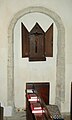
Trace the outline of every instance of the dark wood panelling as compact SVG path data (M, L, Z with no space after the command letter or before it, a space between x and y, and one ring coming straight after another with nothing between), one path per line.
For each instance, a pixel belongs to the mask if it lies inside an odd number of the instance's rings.
M50 84L48 83L36 83L34 84L35 90L37 90L39 96L42 98L46 105L50 104L49 103L49 96Z
M53 57L53 23L46 32L45 35L45 53L46 57Z
M46 83L41 82L39 83L26 83L26 120L49 120L50 115L49 114L46 106L44 102L45 101L48 105L49 103L49 95L50 83L46 82ZM31 105L29 104L32 104L28 101L27 96L28 93L27 92L28 89L30 89L37 93L38 97L41 99L40 102L40 103L45 110L45 113L41 115L42 114L33 114L31 110ZM50 120L52 120L51 118Z
M72 81L71 83L71 120L72 120Z
M28 37L30 37L29 42L30 43L29 46L29 60L32 61L32 60L35 61L33 60L37 61L42 60L46 60L45 57L45 39L44 35L45 37L44 32L42 29L37 22L36 24L30 32L30 36Z
M37 22L33 28L32 28L30 32L28 32L28 31L24 25L23 24L22 22L21 24L22 38L22 57L29 57L29 61L46 61L46 57L53 57L53 23L49 28L45 33L38 23Z
M0 120L3 120L4 108L0 106Z
M22 57L28 57L29 55L29 33L27 29L26 28L23 23L21 23L21 27L22 31L21 29L22 33Z
M49 99L50 87L50 83L48 82L44 83L46 82L39 82L41 83L37 82L39 83L26 83L26 89L33 89L37 91L38 95L42 98L46 105L50 104L49 103Z

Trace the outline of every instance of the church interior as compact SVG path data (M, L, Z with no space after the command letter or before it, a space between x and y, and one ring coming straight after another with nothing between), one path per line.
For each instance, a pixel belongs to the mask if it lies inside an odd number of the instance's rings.
M55 120L72 120L72 74L72 59L71 61L72 56L71 47L72 40L72 35L71 31L72 27L72 17L70 13L71 13L72 9L72 1L70 0L60 0L62 1L54 0L35 0L37 1L32 0L28 1L29 0L0 0L0 92L0 120ZM37 108L34 110L35 106Z

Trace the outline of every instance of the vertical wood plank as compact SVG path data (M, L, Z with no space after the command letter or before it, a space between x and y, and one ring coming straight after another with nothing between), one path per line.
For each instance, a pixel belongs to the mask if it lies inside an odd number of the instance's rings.
M26 28L23 23L21 23L21 27L22 39L22 57L28 57L29 53L29 33L27 29Z
M53 23L46 32L45 35L45 53L46 57L53 57Z
M71 120L72 120L72 81L71 83Z

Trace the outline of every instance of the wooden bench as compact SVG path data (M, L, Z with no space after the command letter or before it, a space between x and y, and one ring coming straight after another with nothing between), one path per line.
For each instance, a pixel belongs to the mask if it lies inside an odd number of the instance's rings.
M50 89L49 83L27 83L26 86L26 120L64 120L62 117L58 108L57 105L50 105L49 102L49 87ZM38 105L38 103L39 103L41 107L40 110L38 107L36 111L34 108L33 110L32 105L36 105L34 104Z
M72 81L71 84L71 114L70 112L71 116L71 120L72 120Z
M0 106L0 120L3 120L3 112L4 108Z

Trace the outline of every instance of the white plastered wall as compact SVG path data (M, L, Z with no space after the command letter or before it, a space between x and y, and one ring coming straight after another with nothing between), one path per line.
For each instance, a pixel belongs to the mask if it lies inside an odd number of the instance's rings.
M29 13L37 12L40 13L40 12L47 15L48 16L49 16L54 20L57 27L58 34L57 37L57 50L56 65L56 93L55 102L59 107L60 111L61 109L61 102L63 102L64 104L65 98L65 38L64 27L62 22L60 18L55 12L51 11L48 9L41 7L30 7L28 8L23 10L17 13L12 20L9 26L9 28L8 35L9 33L8 42L8 84L7 88L8 86L8 91L7 95L8 99L8 105L11 105L14 109L15 103L14 97L15 99L14 83L15 79L14 78L14 29L15 25L19 18L20 18L24 15L28 14Z
M66 56L65 59L65 67L66 65L65 70L65 103L62 104L62 111L67 112L71 111L70 110L70 83L72 80L72 50L71 52L72 44L72 17L71 13L72 9L72 1L70 0L60 0L62 1L54 0L56 1L52 0L35 0L37 1L32 0L28 1L30 0L15 0L17 1L13 0L11 1L9 0L0 0L0 92L1 90L0 95L0 101L2 101L6 107L7 103L7 92L8 94L7 89L7 68L8 52L8 28L11 21L15 14L21 10L27 7L34 6L39 6L39 5L47 8L54 11L55 12L60 16L63 22L65 29L65 46L66 44L65 51Z
M15 89L14 87L15 93L15 106L18 107L22 107L24 106L25 108L25 102L26 104L25 98L25 94L26 82L50 82L50 102L51 104L55 104L56 85L56 64L57 48L57 29L53 20L48 16L41 13L31 13L29 14L28 14L19 19L15 26L14 33L14 74L15 72L14 77L14 81ZM22 48L21 40L22 42L21 35L21 23L22 21L27 28L29 32L35 24L37 22L38 22L45 32L46 32L46 31L50 26L53 22L53 47L54 45L53 50L53 57L47 58L46 57L46 61L34 62L30 62L29 63L28 58L22 58L22 50L21 46Z

